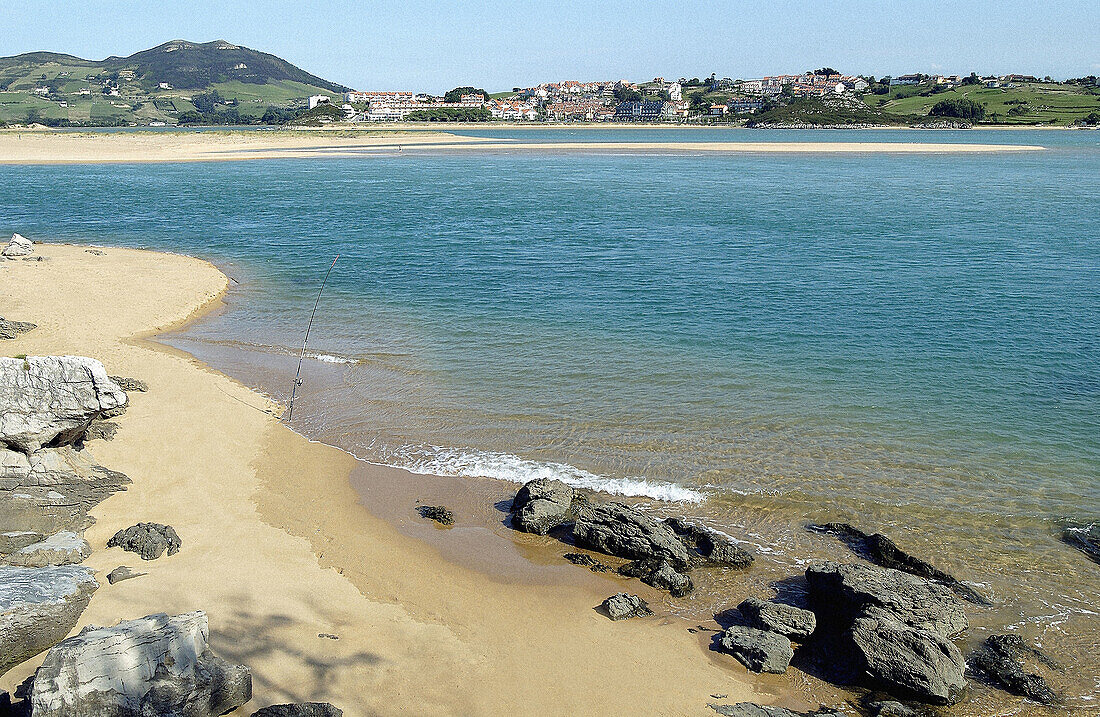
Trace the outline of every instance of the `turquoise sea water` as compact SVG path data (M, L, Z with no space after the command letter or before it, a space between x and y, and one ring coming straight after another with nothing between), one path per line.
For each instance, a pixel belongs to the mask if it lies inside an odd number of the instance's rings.
M790 521L837 515L873 524L937 526L956 536L935 545L964 545L982 535L983 580L1004 565L1037 592L1045 590L1033 564L996 546L1058 556L1060 571L1093 568L1054 539L1063 523L1100 520L1100 132L995 132L655 130L465 131L522 141L905 141L1040 144L1047 151L1011 154L651 156L643 150L617 154L449 153L231 163L0 168L0 230L40 238L169 249L211 258L235 278L227 312L188 331L180 344L197 354L243 366L255 382L282 399L318 284L333 256L341 254L322 301L296 419L303 430L374 460L433 472L523 480L540 474L650 497L698 501L715 516L745 505L784 512ZM1095 601L1097 583L1062 574L1060 615Z

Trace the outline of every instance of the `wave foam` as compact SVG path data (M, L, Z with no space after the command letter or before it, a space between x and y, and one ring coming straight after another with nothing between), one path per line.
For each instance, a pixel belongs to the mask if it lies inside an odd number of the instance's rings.
M457 477L481 477L502 480L522 484L538 478L556 479L574 487L587 489L614 495L644 497L670 502L702 503L705 499L705 494L692 489L661 481L651 481L644 478L614 478L598 475L567 464L527 460L507 453L449 449L437 449L429 456L410 460L400 467L414 472Z

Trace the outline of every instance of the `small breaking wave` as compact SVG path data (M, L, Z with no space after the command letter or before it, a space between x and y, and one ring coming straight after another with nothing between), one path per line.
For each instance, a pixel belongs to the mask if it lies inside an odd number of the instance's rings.
M357 359L331 354L315 352L306 352L307 357L324 363L341 364L347 364L358 363Z
M399 467L413 472L456 477L483 477L522 484L540 478L559 480L571 486L620 496L643 497L669 502L702 503L706 496L701 492L671 483L640 478L615 478L598 475L568 464L533 461L506 453L440 448L426 456L406 458Z

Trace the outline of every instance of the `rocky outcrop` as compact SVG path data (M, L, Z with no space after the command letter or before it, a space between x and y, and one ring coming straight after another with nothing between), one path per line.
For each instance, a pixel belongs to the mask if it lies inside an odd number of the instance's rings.
M0 404L6 408L0 415L0 445L29 455L43 447L72 444L80 439L90 423L105 412L126 405L126 394L107 375L101 363L93 359L70 356L47 356L22 359L0 358Z
M9 242L2 251L0 249L0 256L12 258L28 256L34 253L33 243L21 235L17 233L11 237Z
M247 667L229 663L213 654L207 645L208 627L206 615L200 611L170 617L164 614L153 615L104 628L90 627L52 647L34 676L30 694L31 712L34 717L88 717L104 715L131 717L148 717L152 715L177 715L181 717L201 717L221 715L242 705L251 698L251 675Z
M777 633L791 639L803 639L809 637L816 629L816 617L813 612L788 605L769 602L755 598L748 598L738 606L738 610L752 628Z
M91 553L91 548L81 535L71 531L61 531L44 539L21 548L0 558L0 562L15 566L32 567L43 567L51 565L68 565L82 563Z
M112 375L108 377L113 381L125 392L148 392L148 386L145 382L139 379Z
M29 322L13 321L0 317L0 340L10 340L21 334L37 328L37 325Z
M167 553L170 557L178 552L182 543L175 530L170 526L154 523L138 523L138 524L117 532L107 543L107 547L120 547L124 550L136 553L144 560L153 560L159 558L167 549Z
M126 566L118 566L107 574L109 584L114 584L126 580L146 575L146 573L141 572L137 572Z
M445 526L452 526L455 522L453 512L444 506L419 506L418 511L423 518L428 519Z
M572 517L571 511L575 495L573 488L560 481L551 479L536 479L525 484L518 492L512 504L512 525L520 531L544 535L550 530L569 521Z
M102 440L108 441L113 440L119 428L119 424L114 422L100 419L95 419L88 427L83 437L83 441Z
M845 542L854 552L878 565L908 573L944 584L951 588L964 599L979 605L990 605L989 601L974 590L951 575L934 567L929 563L903 551L889 538L882 534L869 534L847 523L830 523L822 525L809 525L811 530L835 535Z
M945 586L900 571L857 564L818 563L810 566L806 573L811 603L820 624L832 638L834 652L851 656L857 670L892 693L936 704L952 704L961 698L966 686L964 661L961 654L948 638L964 630L969 625L959 598Z
M1100 525L1092 524L1084 527L1071 527L1064 530L1062 536L1063 541L1082 552L1095 562L1100 563Z
M91 570L82 566L62 566L41 568L9 567L0 566L0 674L49 648L64 638L75 625L98 585Z
M301 703L297 704L282 704L265 707L253 713L251 717L342 717L342 711L329 703Z
M730 705L709 704L716 713L725 717L846 717L844 713L826 708L804 713L792 711L783 707L759 705L755 703L743 702Z
M749 567L754 559L751 553L739 545L729 536L712 529L681 518L668 518L663 523L680 537L689 547L697 549L704 558L711 563L728 567L741 568Z
M749 627L736 625L728 628L718 637L718 644L721 650L734 656L749 669L756 672L784 673L789 666L794 654L790 640L782 635Z
M634 560L647 560L654 559L667 561L676 571L689 570L697 563L696 557L669 527L653 518L635 509L615 502L589 506L578 514L573 530L574 541L580 546L600 552Z
M611 568L597 560L586 554L580 553L566 553L563 557L568 561L576 565L587 567L593 572L609 572Z
M619 568L618 572L627 577L635 577L647 584L658 589L667 591L674 597L682 597L690 593L694 588L694 584L688 575L675 570L669 561L661 559L651 559L630 562Z
M983 676L991 683L1009 692L1046 705L1057 704L1057 695L1041 675L1025 670L1025 663L1029 662L1057 670L1057 664L1037 649L1028 645L1017 635L992 635L970 655L970 662L975 672Z
M601 606L608 615L610 619L614 621L636 617L649 616L653 614L647 603L638 596L625 593L618 593L604 600Z

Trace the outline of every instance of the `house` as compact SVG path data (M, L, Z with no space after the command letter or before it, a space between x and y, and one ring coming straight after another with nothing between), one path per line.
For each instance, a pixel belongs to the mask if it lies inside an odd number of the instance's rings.
M323 95L317 95L313 96L310 96L308 100L308 109L312 110L320 104L326 104L330 102L330 97Z
M744 97L733 97L727 103L728 111L738 114L743 114L752 113L762 108L764 103L763 99Z
M683 98L683 91L682 84L678 82L675 82L668 85L666 89L669 93L670 100L674 102L680 102Z
M910 74L908 75L903 75L890 79L890 86L912 85L916 85L920 83L922 78L921 74Z
M172 90L173 88L171 84L167 82L160 82L159 85L159 89L162 90Z
M711 104L708 109L707 115L713 117L723 116L728 113L728 109L727 105L721 104Z
M622 121L659 121L672 119L676 117L676 108L673 103L662 101L634 101L621 103L615 110L615 119Z
M841 80L854 92L863 92L869 88L869 83L864 79L860 77L846 77Z
M983 85L987 88L997 88L1001 87L1001 79L994 77L983 79Z

